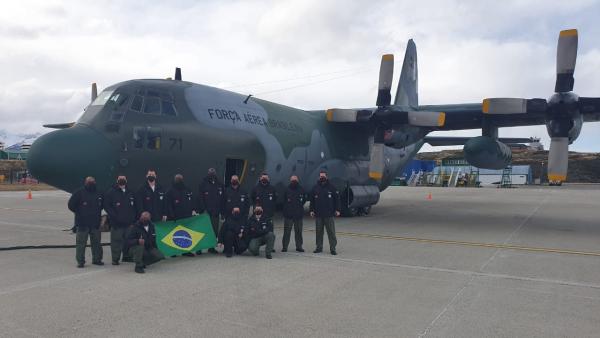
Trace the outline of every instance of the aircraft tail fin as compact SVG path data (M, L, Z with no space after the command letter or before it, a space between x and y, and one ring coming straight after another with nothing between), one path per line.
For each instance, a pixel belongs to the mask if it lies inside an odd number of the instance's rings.
M409 106L413 108L418 108L418 78L417 55L416 46L413 40L410 39L407 45L399 82L395 98L394 105Z

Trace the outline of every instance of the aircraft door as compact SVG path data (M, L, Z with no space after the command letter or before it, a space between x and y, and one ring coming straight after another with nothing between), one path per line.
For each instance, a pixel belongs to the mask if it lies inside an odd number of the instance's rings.
M238 175L240 179L240 184L243 184L244 179L246 175L247 160L228 158L227 157L226 161L223 181L226 186L230 186L231 175Z

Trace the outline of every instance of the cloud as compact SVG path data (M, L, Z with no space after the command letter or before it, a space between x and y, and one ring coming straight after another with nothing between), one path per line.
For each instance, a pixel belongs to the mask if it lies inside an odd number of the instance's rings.
M172 75L175 66L182 66L184 79L199 83L225 87L291 106L308 109L322 109L330 107L367 107L374 106L380 54L392 52L396 54L397 79L407 38L415 38L419 50L420 98L422 104L476 102L487 96L548 97L553 93L556 39L560 29L576 27L581 31L575 90L582 96L600 96L600 26L595 17L600 9L598 1L514 1L496 2L466 1L431 1L416 5L411 1L273 1L160 1L139 3L116 1L70 2L53 1L22 1L4 4L0 17L0 114L1 128L10 132L34 132L42 130L41 123L66 122L75 120L89 100L89 83L98 82L100 88L132 78L163 78ZM600 140L599 124L586 124L573 149L595 150ZM501 129L502 136L538 136L546 138L545 126ZM451 134L478 134L478 131L460 131Z

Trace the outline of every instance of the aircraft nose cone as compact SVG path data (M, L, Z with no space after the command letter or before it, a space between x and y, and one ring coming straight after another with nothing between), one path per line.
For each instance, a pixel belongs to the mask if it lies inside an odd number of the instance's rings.
M39 180L63 190L71 192L82 186L84 178L88 176L95 176L99 189L107 188L114 179L113 174L116 158L116 152L110 142L102 135L96 131L86 126L75 126L70 128L54 131L40 137L33 143L28 153L27 164L30 173Z

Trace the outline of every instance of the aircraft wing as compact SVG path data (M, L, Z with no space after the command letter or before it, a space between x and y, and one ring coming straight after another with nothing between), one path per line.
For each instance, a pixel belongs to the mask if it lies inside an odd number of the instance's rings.
M482 110L482 104L478 103L472 104L429 105L418 106L420 111L436 111L445 113L445 124L434 129L439 130L456 130L477 129L482 128L484 117L492 126L499 127L513 127L518 126L541 125L545 124L545 116L542 114L485 114Z

